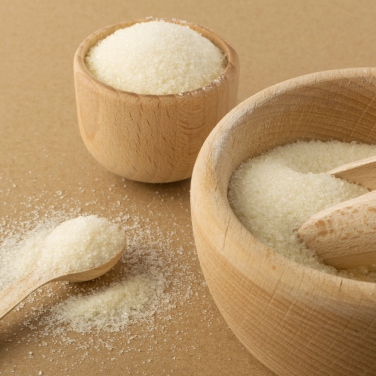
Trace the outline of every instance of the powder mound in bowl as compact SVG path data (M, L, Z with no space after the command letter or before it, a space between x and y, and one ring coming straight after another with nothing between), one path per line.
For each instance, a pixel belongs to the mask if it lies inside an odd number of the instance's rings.
M61 273L72 273L94 268L108 261L120 252L125 242L125 235L117 226L106 219L93 215L85 217L80 217L70 220L64 222L55 228L46 238L44 242L43 249L42 267Z
M296 262L327 273L334 274L349 278L372 282L376 282L376 265L339 271L332 267L324 264L318 257L315 252L307 248L298 238L297 231L302 224L313 214L344 201L357 197L368 192L365 188L334 177L324 173L334 168L358 160L376 155L376 146L352 143L311 141L292 144L278 147L266 153L241 164L234 173L229 184L228 198L233 211L243 225L259 240L271 249Z
M162 21L150 21L152 22L139 23L127 28L118 30L92 47L85 58L85 62L90 72L101 81L115 88L140 94L152 94L157 95L174 94L194 90L204 86L218 78L225 70L227 63L226 55L210 41L194 30L189 27Z

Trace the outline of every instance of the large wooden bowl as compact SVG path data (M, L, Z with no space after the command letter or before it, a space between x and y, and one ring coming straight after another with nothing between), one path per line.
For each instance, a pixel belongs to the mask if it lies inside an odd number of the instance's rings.
M201 265L211 292L221 312L232 330L249 351L274 372L281 376L303 376L310 375L345 376L376 375L376 284L356 281L322 273L293 262L267 248L246 230L232 212L227 199L228 184L232 173L241 162L265 152L277 146L300 140L318 139L324 141L332 139L376 144L376 68L342 70L313 74L297 78L266 89L243 102L228 114L213 131L203 146L196 163L192 179L191 202L194 235Z
M77 111L80 130L84 142L87 148L97 161L110 171L129 179L145 182L157 183L177 181L190 177L200 148L215 125L236 105L239 68L239 62L235 51L223 40L212 32L201 26L178 21L164 20L164 21L182 24L196 30L211 41L227 55L228 64L220 79L194 91L167 95L142 95L116 89L97 80L87 69L84 60L89 49L99 41L119 29L129 27L136 23L153 21L153 18L119 23L100 30L86 38L79 47L74 58L74 71Z

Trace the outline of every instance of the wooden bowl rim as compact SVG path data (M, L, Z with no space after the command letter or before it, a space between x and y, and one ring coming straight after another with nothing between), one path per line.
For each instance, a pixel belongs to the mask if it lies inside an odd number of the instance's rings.
M74 70L82 73L96 84L111 91L115 91L119 94L149 98L162 97L160 98L177 97L184 97L188 95L196 95L201 91L208 92L214 90L219 86L224 84L227 80L228 76L235 74L236 68L240 65L236 51L222 38L210 30L200 25L176 19L172 19L148 17L149 18L138 19L130 21L124 21L110 25L96 31L87 37L79 46L74 56ZM202 87L189 91L162 95L152 94L141 94L127 91L115 88L97 79L87 68L84 59L89 49L98 41L103 39L109 35L120 29L132 26L137 23L148 22L153 21L161 21L179 24L183 26L187 26L197 31L201 34L205 33L211 36L211 42L218 47L221 51L225 53L227 58L227 66L221 75L213 81Z
M249 255L255 246L262 250L264 254L263 262L271 265L276 263L288 270L294 270L295 274L303 275L314 281L324 284L330 283L334 290L339 288L344 299L353 298L355 292L362 291L370 299L375 301L376 283L355 280L322 272L303 265L291 260L267 247L249 232L236 217L229 204L227 194L229 181L224 188L220 182L217 166L226 155L220 151L225 149L226 145L234 142L237 127L241 125L244 120L252 115L254 109L263 106L279 95L291 92L302 87L335 80L341 78L372 78L376 77L376 68L350 68L345 69L326 71L314 73L297 77L280 83L267 88L246 99L226 115L213 130L202 147L196 162L192 177L191 196L192 201L202 192L208 193L205 197L205 206L202 210L212 217L222 219L219 225L226 236L235 239L238 233L244 234L243 244L255 244L249 247ZM232 264L236 264L237 260L235 256L236 250L228 249L224 252L216 250ZM201 169L195 167L199 164L206 167ZM204 179L210 174L213 179ZM192 205L192 217L194 214L194 205ZM233 173L238 166L231 171L230 178ZM204 220L205 215L196 221Z

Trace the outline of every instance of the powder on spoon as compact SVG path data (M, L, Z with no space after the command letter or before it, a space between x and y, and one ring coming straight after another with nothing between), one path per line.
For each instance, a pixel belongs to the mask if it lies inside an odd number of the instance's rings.
M55 228L51 233L46 236L43 246L43 254L40 266L44 268L59 274L72 273L94 268L108 261L120 252L125 242L125 235L117 226L106 219L91 214L91 216L81 217L66 221Z
M225 70L227 63L226 55L210 41L194 30L187 26L161 21L153 21L136 24L128 28L118 30L92 47L85 58L86 65L90 72L101 81L115 88L135 93L160 95L180 93L197 89L204 86L218 78Z

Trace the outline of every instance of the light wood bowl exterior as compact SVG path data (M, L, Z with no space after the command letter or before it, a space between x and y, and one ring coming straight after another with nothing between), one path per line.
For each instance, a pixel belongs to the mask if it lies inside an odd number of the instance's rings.
M310 375L345 376L376 375L376 284L356 281L322 273L295 263L274 252L261 243L246 230L232 212L227 199L228 184L232 173L241 162L265 152L277 146L300 140L318 139L324 141L332 139L376 144L376 69L365 68L324 72L301 77L273 86L257 94L240 104L221 121L208 138L200 152L193 174L191 193L191 204L194 235L201 265L212 295L228 324L247 349L270 369L280 376L303 376Z
M136 23L152 21L152 18L119 23L100 30L86 38L79 47L74 58L74 76L79 128L84 142L88 150L99 163L112 172L132 180L155 183L178 181L191 176L195 160L202 145L213 128L236 105L239 68L239 63L236 53L228 44L215 34L203 27L179 21L164 20L185 25L197 31L210 40L227 55L228 64L220 79L196 90L180 94L164 95L142 95L116 89L97 80L86 68L84 59L89 49L99 41L119 29L129 27Z

